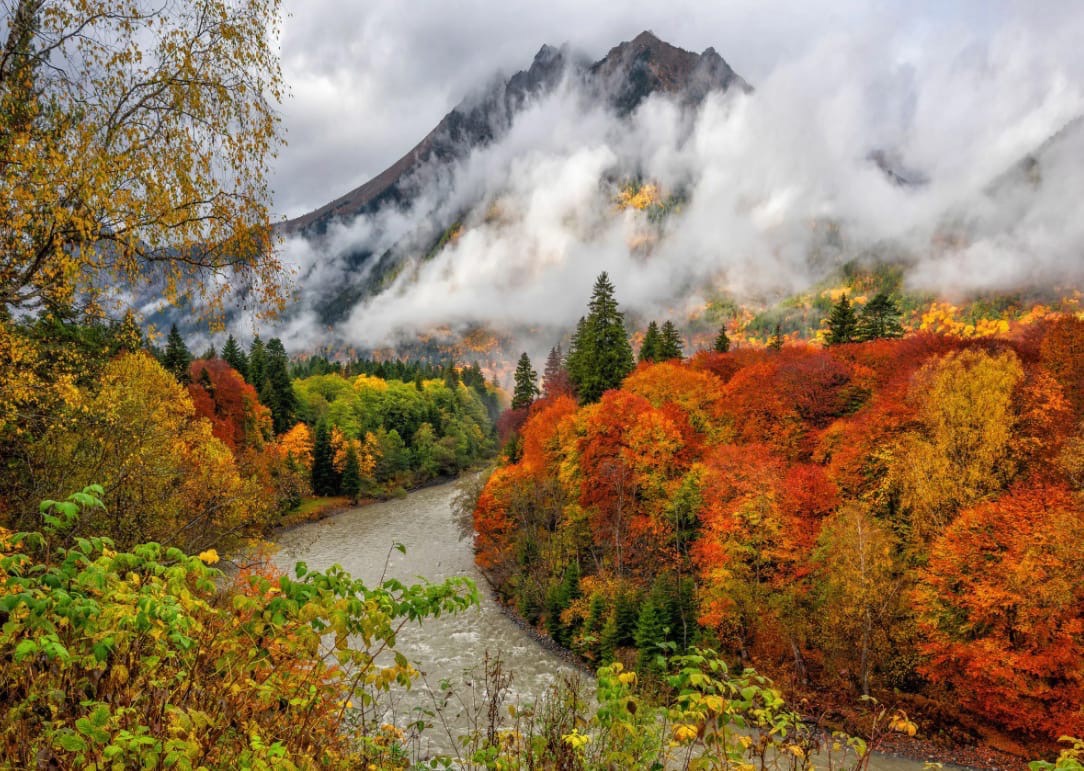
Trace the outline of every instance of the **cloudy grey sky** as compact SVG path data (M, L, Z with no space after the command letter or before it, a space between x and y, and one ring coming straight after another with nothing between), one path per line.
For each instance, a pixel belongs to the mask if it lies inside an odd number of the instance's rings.
M595 58L647 28L668 42L698 52L711 45L751 84L760 84L782 68L798 66L815 51L831 45L864 52L854 64L894 73L897 81L884 83L886 91L906 87L910 72L924 67L928 49L943 59L947 49L956 57L988 56L993 48L1021 38L1031 41L1031 58L1056 58L1066 73L1082 73L1084 52L1078 43L1084 30L1084 11L1076 1L1011 2L1007 0L882 0L730 0L712 3L689 0L626 0L602 3L560 0L285 0L282 42L284 72L293 94L282 107L288 142L276 164L273 181L277 213L294 216L314 208L368 180L409 150L467 93L498 72L510 73L526 67L541 44L569 43Z

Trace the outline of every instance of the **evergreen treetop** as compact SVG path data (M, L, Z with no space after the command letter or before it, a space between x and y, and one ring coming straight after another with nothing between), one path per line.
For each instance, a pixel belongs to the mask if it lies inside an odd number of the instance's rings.
M901 315L898 305L886 292L880 292L871 299L861 310L857 323L855 337L857 341L865 341L883 338L897 338L903 336L903 328L900 321Z
M855 342L857 330L857 316L847 295L843 294L833 306L827 320L827 332L826 341L828 345L834 345Z
M653 362L658 360L658 350L661 340L657 323L653 319L648 325L640 349L638 359L641 362L648 361Z
M248 381L258 392L262 389L264 381L266 378L266 367L267 361L266 348L259 335L256 335L251 344L248 356L248 373L249 377Z
M512 409L525 409L529 407L540 393L537 383L537 373L533 368L527 353L523 352L520 357L514 375L514 389L512 403Z
M175 324L173 324L168 335L166 347L162 362L165 369L172 373L177 380L183 384L190 383L189 368L192 360L192 356L188 349Z
M720 326L720 330L713 343L713 350L718 353L726 353L730 350L731 342L727 334L726 325L724 324Z
M672 321L668 320L663 324L661 332L659 343L656 349L656 361L668 361L674 359L682 359L684 354L683 343L681 337Z
M574 337L568 359L569 374L582 404L598 401L606 390L618 387L634 367L634 358L624 325L624 318L614 297L614 288L606 273L602 272L595 283L587 317L581 320Z
M221 357L226 363L240 374L244 379L248 380L248 365L247 358L242 350L234 338L230 333L224 345L221 353Z

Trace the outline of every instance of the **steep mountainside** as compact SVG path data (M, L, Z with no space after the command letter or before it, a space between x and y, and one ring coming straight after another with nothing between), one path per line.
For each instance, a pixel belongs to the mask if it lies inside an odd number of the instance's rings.
M700 55L675 47L646 30L631 41L620 43L598 62L590 63L575 57L567 47L542 46L529 68L513 75L506 81L498 81L479 94L469 96L443 118L433 130L408 153L370 181L315 210L283 224L284 232L316 236L324 233L331 222L374 212L383 205L405 205L413 193L411 176L427 165L445 165L465 157L470 151L504 135L516 114L534 98L550 92L566 77L579 79L623 116L631 112L655 91L674 95L687 104L699 102L712 90L724 91L733 87L748 92L751 87L710 47Z

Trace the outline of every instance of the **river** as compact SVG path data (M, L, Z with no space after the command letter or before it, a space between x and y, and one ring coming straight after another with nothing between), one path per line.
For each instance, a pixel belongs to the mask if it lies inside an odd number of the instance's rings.
M425 676L425 682L394 705L396 719L410 714L415 707L431 707L441 679L462 683L465 672L477 671L486 654L499 655L507 671L514 674L508 702L531 703L560 677L582 675L580 671L510 618L495 602L475 564L469 540L461 540L451 505L457 489L454 482L417 490L403 498L351 509L317 522L301 525L280 534L275 563L288 572L296 561L305 561L310 568L322 570L337 564L372 586L383 575L409 583L425 579L436 582L454 576L468 576L478 584L481 604L462 613L408 625L398 637L397 646ZM878 771L916 771L924 767L920 761L877 755L869 766ZM431 750L448 751L450 745L438 726L430 731ZM472 712L461 705L454 705L449 714ZM405 554L392 547L397 543L405 546Z

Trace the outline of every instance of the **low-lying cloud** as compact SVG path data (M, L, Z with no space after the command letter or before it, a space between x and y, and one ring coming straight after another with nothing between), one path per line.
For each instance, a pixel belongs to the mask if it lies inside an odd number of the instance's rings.
M520 113L506 135L440 175L416 179L420 192L409 211L389 210L335 226L318 242L292 238L283 251L303 279L297 307L277 330L295 350L317 348L331 337L359 347L379 347L444 324L454 329L482 322L501 329L570 329L584 310L593 280L604 269L613 277L623 307L650 315L699 305L707 295L724 291L740 300L769 300L803 288L849 257L907 254L911 286L939 293L1007 289L1025 283L1080 280L1084 225L1077 208L1084 192L1084 127L1052 145L1043 160L1041 181L1021 172L992 184L1084 110L1084 86L1077 55L1060 57L1051 45L1069 46L1073 36L1039 39L1039 31L1007 27L980 40L928 33L919 46L883 36L826 35L798 58L777 64L750 94L714 94L693 110L654 95L627 119L619 119L570 80ZM371 271L374 260L355 268L348 257L363 248L377 255L395 247L406 253L406 267L383 293L359 304L331 332L318 323L315 300ZM612 197L616 181L636 175L684 198L678 209L656 225L642 212L617 210ZM919 186L898 185L869 159L876 150L927 181ZM467 211L462 234L429 261L420 259L435 233ZM551 334L524 346L539 356L557 339ZM965 238L944 247L946 231Z

